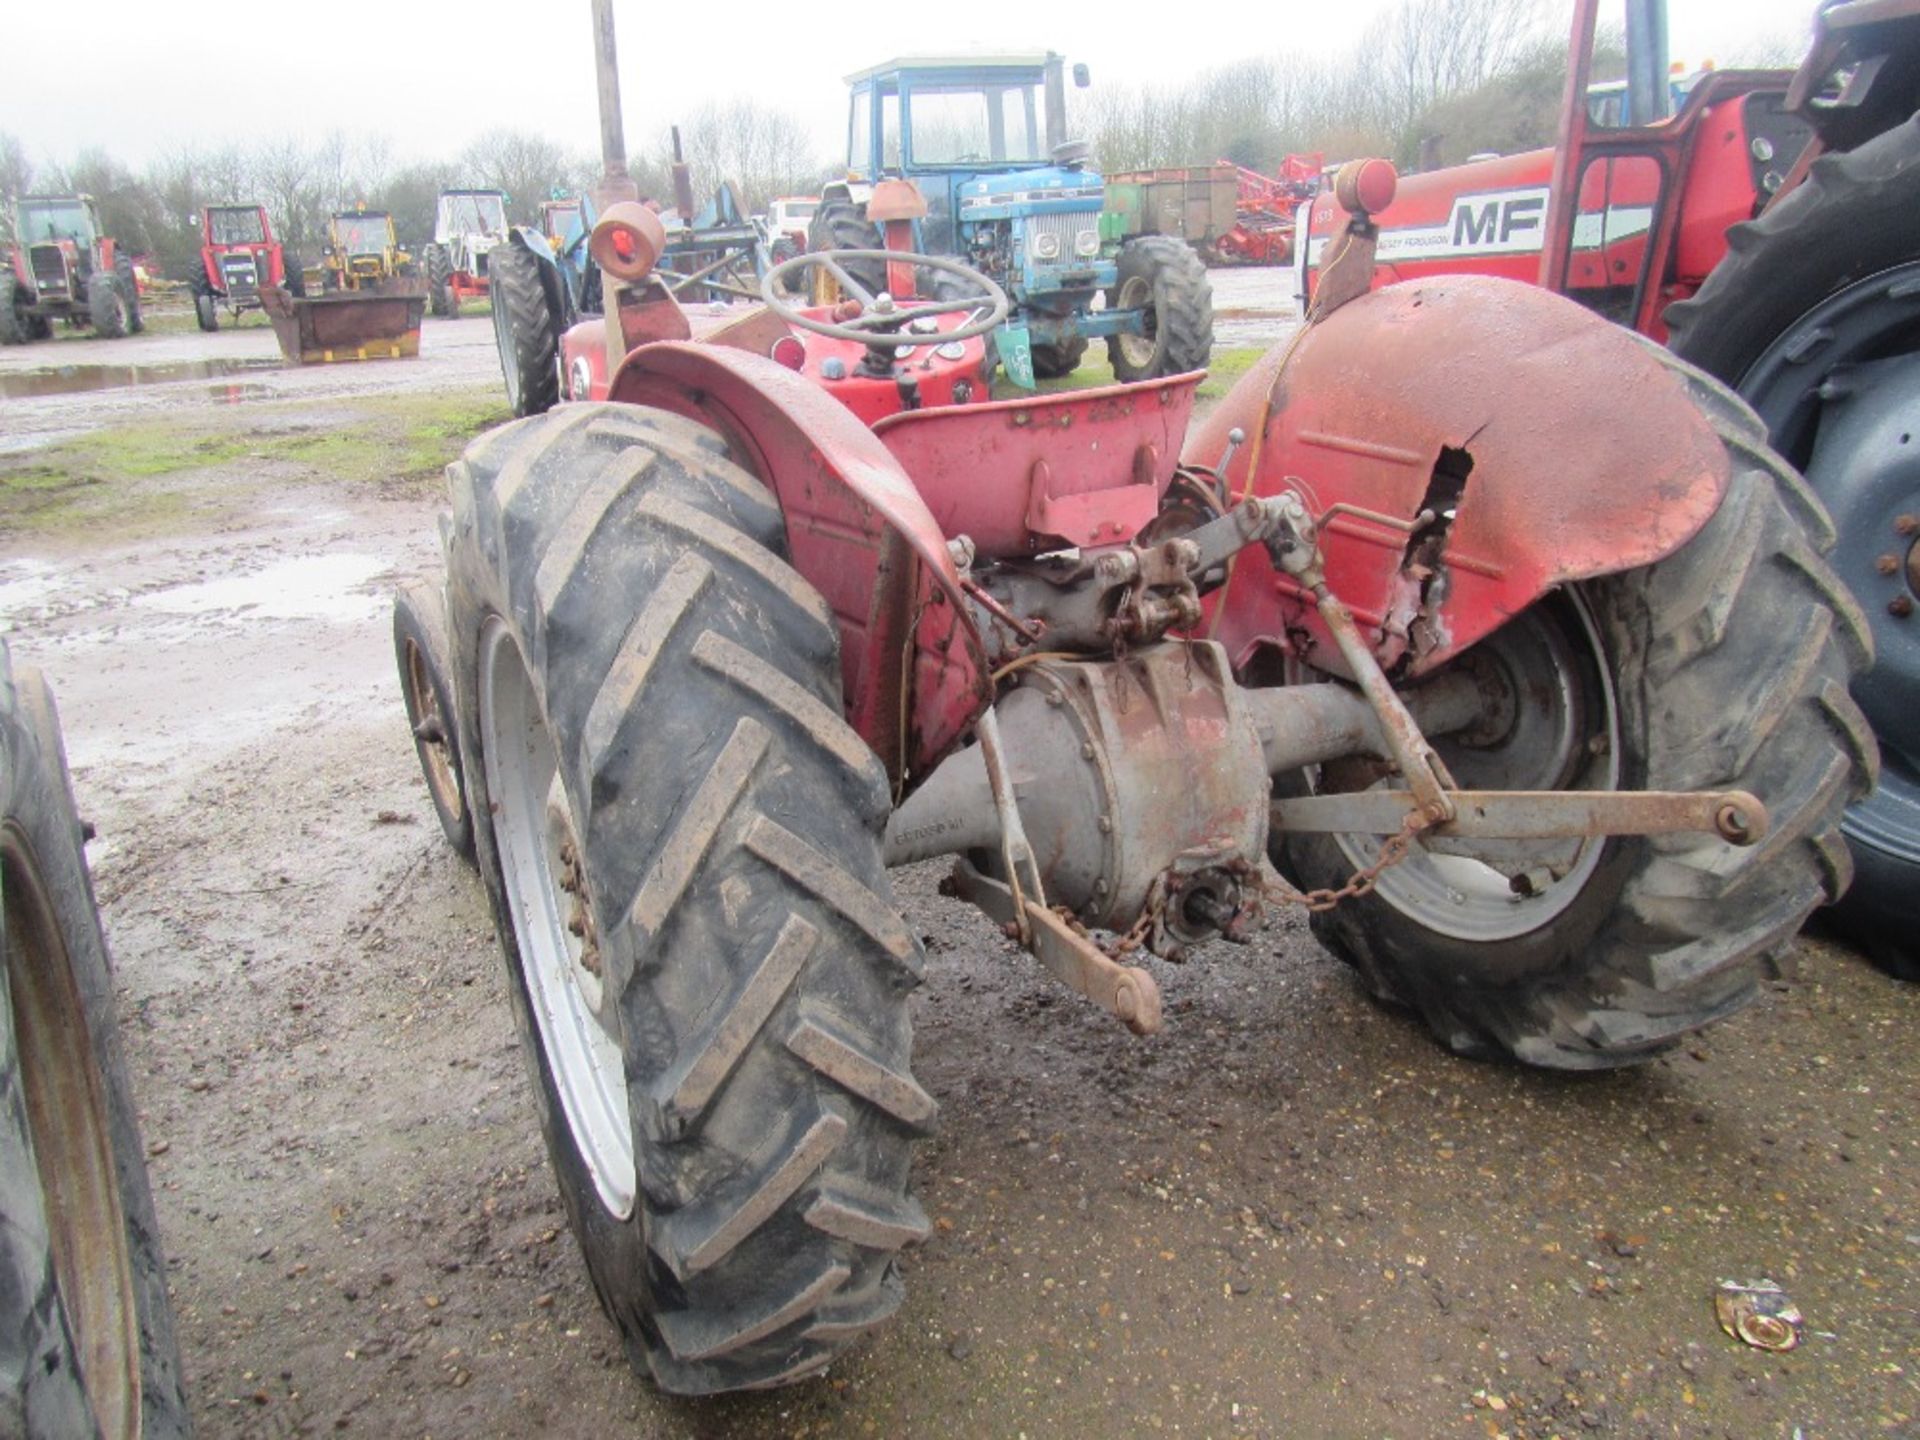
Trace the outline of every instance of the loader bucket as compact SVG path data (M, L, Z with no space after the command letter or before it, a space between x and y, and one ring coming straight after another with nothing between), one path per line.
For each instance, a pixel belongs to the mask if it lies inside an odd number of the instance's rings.
M262 293L263 306L274 328L282 353L291 363L306 364L418 356L427 285L421 278L388 281L377 290L348 291L296 298L283 288L269 288Z

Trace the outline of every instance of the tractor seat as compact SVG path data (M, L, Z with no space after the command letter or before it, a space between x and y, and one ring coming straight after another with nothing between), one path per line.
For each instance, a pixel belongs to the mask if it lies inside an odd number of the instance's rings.
M979 404L936 407L898 413L876 421L874 431L909 475L946 535L969 537L983 558L1012 558L1072 547L1096 547L1125 543L1154 518L1174 473L1203 370L1148 381Z

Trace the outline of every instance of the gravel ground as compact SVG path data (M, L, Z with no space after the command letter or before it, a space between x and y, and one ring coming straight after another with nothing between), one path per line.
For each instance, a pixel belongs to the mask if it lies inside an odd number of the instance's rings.
M1759 1005L1662 1062L1634 1072L1576 1079L1451 1059L1408 1019L1376 1007L1291 916L1244 947L1206 946L1183 968L1150 961L1168 1002L1166 1031L1144 1042L1050 983L970 910L936 895L937 866L895 876L908 919L927 940L929 983L916 995L917 1072L943 1110L917 1171L934 1236L906 1259L909 1299L891 1326L817 1382L769 1395L697 1404L664 1400L628 1372L568 1235L546 1165L479 883L442 845L401 719L386 614L393 584L433 566L437 483L315 485L243 457L169 482L204 489L208 505L134 541L108 525L0 538L0 607L17 659L46 667L60 697L119 985L196 1412L204 1434L795 1436L1064 1434L1851 1437L1920 1434L1920 1179L1909 1115L1920 1086L1920 999L1840 947L1808 938ZM122 392L0 400L0 432L39 440L158 410L273 445L292 401L315 402L307 422L352 431L356 399L393 387L498 390L488 326L429 321L421 362L249 374L236 404L205 378ZM1789 1356L1747 1350L1714 1324L1715 1282L1766 1276L1786 1286L1807 1316L1807 1342ZM251 355L260 337L244 331L59 347L77 363L181 363ZM19 374L32 350L0 353L0 377Z

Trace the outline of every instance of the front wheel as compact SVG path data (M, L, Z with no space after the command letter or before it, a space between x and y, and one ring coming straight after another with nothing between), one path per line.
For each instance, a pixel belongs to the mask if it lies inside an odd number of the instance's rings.
M111 272L97 271L89 277L86 287L89 319L95 334L103 338L120 338L128 333L128 306L117 279Z
M0 268L0 344L15 345L26 343L31 333L31 315L25 293L18 289L15 279L9 271Z
M218 330L218 303L216 298L209 290L195 291L194 302L197 323L203 332L214 332Z
M138 334L144 330L144 321L141 311L138 283L131 259L121 257L115 263L115 278L121 290L127 309L127 326L129 333Z
M908 1000L924 961L892 900L879 849L890 795L882 766L841 717L837 627L824 601L785 561L781 511L711 433L676 417L623 405L579 404L513 424L475 443L449 474L455 505L448 578L462 744L478 851L553 1166L596 1291L636 1364L672 1392L705 1393L785 1383L814 1373L901 1302L894 1253L928 1229L906 1187L910 1147L936 1107L911 1076Z
M1044 379L1057 378L1071 374L1079 365L1089 344L1085 336L1076 336L1061 345L1038 343L1031 347L1032 365L1036 378Z
M0 646L0 942L0 1287L0 1430L35 1435L186 1436L189 1425L145 1160L118 1036L113 982L91 890L51 696L37 672L14 669Z
M396 592L392 631L407 720L434 810L447 841L464 860L474 856L473 821L467 805L453 700L452 673L443 602L428 585L412 581Z
M1142 312L1143 328L1139 333L1118 333L1108 337L1109 357L1116 379L1128 382L1199 370L1208 364L1214 338L1210 283L1198 256L1185 242L1162 236L1146 236L1127 241L1120 252L1117 284L1107 295L1108 309Z
M1747 789L1769 806L1771 833L1750 849L1698 834L1536 842L1435 840L1380 874L1373 892L1313 917L1314 932L1382 998L1413 1007L1445 1043L1465 1054L1500 1054L1552 1068L1588 1069L1642 1062L1746 1005L1811 910L1843 893L1852 871L1839 825L1846 805L1870 787L1877 760L1870 729L1846 689L1872 653L1863 617L1822 557L1831 540L1823 513L1793 472L1768 451L1752 415L1710 380L1690 370L1685 377L1723 435L1733 470L1727 497L1703 531L1673 556L1640 570L1583 583L1537 604L1453 662L1471 672L1491 701L1481 722L1434 745L1461 786L1491 789ZM1277 834L1276 864L1303 888L1337 888L1381 853L1373 837ZM1373 768L1324 766L1306 781L1333 791L1380 783Z
M427 246L423 257L428 286L430 309L433 316L445 318L453 315L458 307L451 287L451 261L446 246L436 243Z

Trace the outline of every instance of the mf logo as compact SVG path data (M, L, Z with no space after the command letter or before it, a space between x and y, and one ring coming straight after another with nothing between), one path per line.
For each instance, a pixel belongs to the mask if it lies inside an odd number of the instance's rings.
M1541 249L1549 192L1542 188L1459 197L1455 200L1450 219L1448 248L1455 253L1504 253Z

